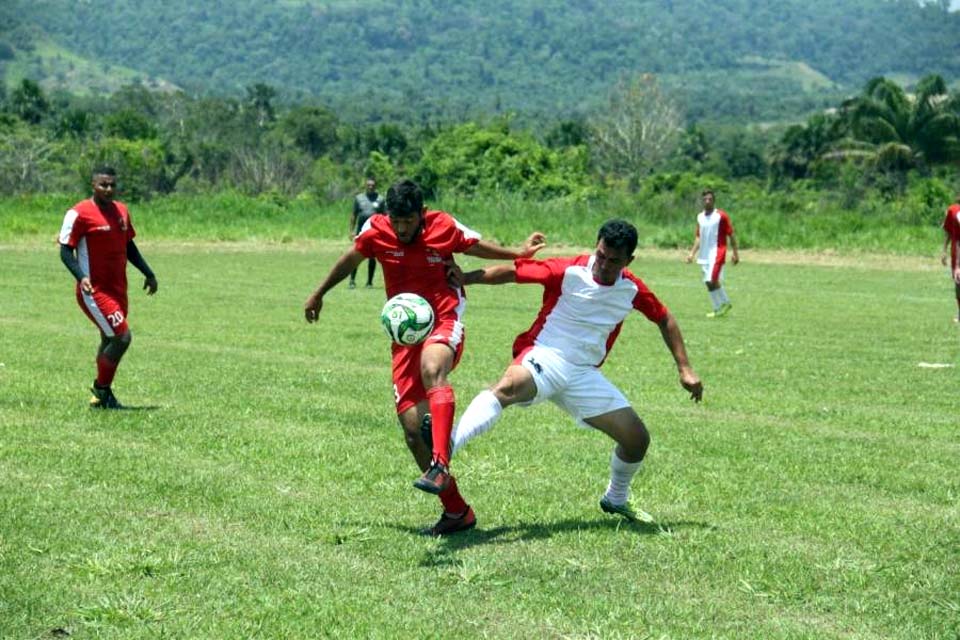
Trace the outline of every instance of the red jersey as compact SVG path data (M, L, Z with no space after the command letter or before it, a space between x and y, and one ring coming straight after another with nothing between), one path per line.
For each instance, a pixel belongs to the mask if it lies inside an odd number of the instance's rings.
M596 256L583 255L572 258L557 258L544 260L518 259L514 261L517 283L538 283L544 286L542 306L531 328L518 336L513 345L514 356L535 345L551 348L561 353L568 362L579 365L601 366L618 336L625 318L633 310L641 311L651 322L659 323L669 311L638 277L625 268L614 284L606 286L595 281L591 270Z
M425 298L431 305L438 318L456 312L464 297L462 288L458 291L451 288L448 283L444 261L456 253L461 253L471 248L481 239L480 235L461 224L449 214L441 211L427 211L424 215L421 229L414 241L408 244L399 241L390 222L389 215L372 216L365 224L355 240L355 249L367 258L374 257L382 266L387 298L402 293L416 293Z
M127 208L123 203L116 201L99 206L91 198L75 204L65 215L59 238L60 243L76 249L79 263L96 290L125 297L127 290L126 268L127 258L127 243L136 236Z
M950 239L951 249L951 261L950 263L951 269L956 268L958 263L958 243L960 243L960 204L955 204L948 207L942 227Z

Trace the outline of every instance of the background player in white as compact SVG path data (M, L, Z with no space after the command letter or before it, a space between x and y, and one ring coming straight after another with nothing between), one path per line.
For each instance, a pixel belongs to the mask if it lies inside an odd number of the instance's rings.
M704 208L697 216L697 226L694 244L686 260L689 264L695 258L703 271L703 278L710 296L713 310L707 317L717 317L725 315L732 307L723 284L724 267L726 258L726 250L728 238L732 249L732 261L735 266L739 261L738 246L733 226L727 213L723 210L715 208L715 194L711 189L705 189L702 193Z
M690 365L680 330L673 316L641 280L625 268L632 262L638 238L636 229L624 220L609 220L599 230L595 254L543 260L517 259L511 264L497 265L461 275L465 284L537 283L544 286L543 305L531 328L518 336L513 345L514 360L494 387L477 395L460 418L453 435L453 451L493 426L506 406L519 403L532 405L549 399L570 414L581 424L601 431L617 442L610 460L610 482L599 504L605 512L619 514L630 520L652 521L651 517L629 503L630 484L646 453L650 438L646 427L619 389L606 379L599 369L618 335L624 319L634 308L658 325L664 341L677 364L680 383L698 403L703 393L702 383Z

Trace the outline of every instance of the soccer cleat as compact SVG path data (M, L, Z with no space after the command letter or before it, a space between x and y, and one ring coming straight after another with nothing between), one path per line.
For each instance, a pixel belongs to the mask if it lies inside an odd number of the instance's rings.
M615 504L603 496L600 501L600 508L607 513L619 515L631 522L646 523L653 523L654 519L650 514L638 508L629 501L620 505Z
M706 314L706 318L710 318L711 319L719 317L719 309L716 311L710 312Z
M350 289L354 289L356 288L356 284L354 281L350 281L348 285L349 290Z
M371 289L373 288L373 284L371 283L367 283L365 286L366 289Z
M427 448L432 450L433 443L432 436L432 418L430 413L423 415L420 425L420 435Z
M717 309L716 316L719 317L724 316L732 310L732 304L728 302L722 304L718 310Z
M472 507L468 506L465 512L457 517L450 516L444 512L438 521L433 526L428 528L423 531L424 534L436 537L458 533L474 528L476 525L476 518Z
M94 383L90 390L93 394L89 401L90 408L97 409L122 409L123 407L115 397L110 387L101 387Z
M451 477L447 466L434 459L424 474L413 483L415 487L428 493L436 495L444 491L450 485Z

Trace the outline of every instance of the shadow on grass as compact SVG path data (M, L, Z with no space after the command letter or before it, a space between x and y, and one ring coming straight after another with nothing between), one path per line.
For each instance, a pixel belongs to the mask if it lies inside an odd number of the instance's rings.
M553 522L537 522L529 523L521 522L517 524L486 529L480 527L452 535L438 538L441 546L438 552L430 555L422 564L428 566L443 564L450 561L449 555L457 551L479 545L498 544L508 544L547 539L555 535L570 532L601 531L621 531L626 534L643 535L670 535L681 529L691 529L716 530L717 526L706 522L679 520L650 523L632 523L620 518L604 518L592 520L570 519ZM403 532L423 536L427 535L423 530L399 525L386 525Z
M104 414L109 414L119 412L130 412L153 411L163 409L162 405L145 405L141 406L124 404L122 407L114 409L99 409L92 408L89 410L93 413Z

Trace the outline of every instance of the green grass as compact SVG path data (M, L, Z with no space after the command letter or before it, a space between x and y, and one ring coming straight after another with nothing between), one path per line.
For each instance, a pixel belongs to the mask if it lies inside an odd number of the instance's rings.
M130 302L134 341L115 382L117 395L136 410L104 414L85 409L97 334L73 302L72 285L52 245L20 244L0 247L0 638L152 638L460 637L643 638L956 638L960 632L960 520L958 509L957 368L920 368L918 362L958 364L960 344L951 289L941 270L865 262L855 267L801 265L744 263L730 271L731 316L716 322L703 318L709 304L695 267L642 254L633 266L677 315L707 394L699 407L687 400L656 329L639 317L629 319L604 371L632 399L654 437L645 471L633 484L641 504L658 518L659 527L630 527L600 512L596 503L606 484L611 442L579 428L552 406L508 410L499 425L453 460L464 494L478 512L477 530L439 541L414 533L439 515L438 502L410 486L417 474L393 415L386 339L376 324L383 291L334 289L316 326L302 321L302 301L343 248L316 243L164 245L144 235L140 246L159 276L160 292L151 299L135 288ZM538 286L472 288L466 354L453 377L460 409L505 367L513 335L531 322L540 299Z
M824 193L760 193L755 185L742 196L736 191L724 205L730 210L742 248L838 251L851 255L879 253L935 257L943 243L941 205L930 215L910 215L910 200L899 201L878 212L871 209L842 210ZM641 247L689 248L692 243L698 199L671 193L648 202L638 202L631 194L613 193L588 203L528 199L512 194L467 197L452 193L427 206L451 212L462 222L483 234L484 238L504 244L519 244L533 229L545 232L552 246L581 246L586 238L593 238L602 222L613 217L626 218L639 227ZM307 195L292 199L247 196L227 191L205 195L175 194L131 205L131 214L135 227L144 238L186 242L256 242L289 243L320 239L346 241L351 203L319 201ZM54 241L66 210L82 196L46 194L0 198L0 243L35 243L39 240Z

